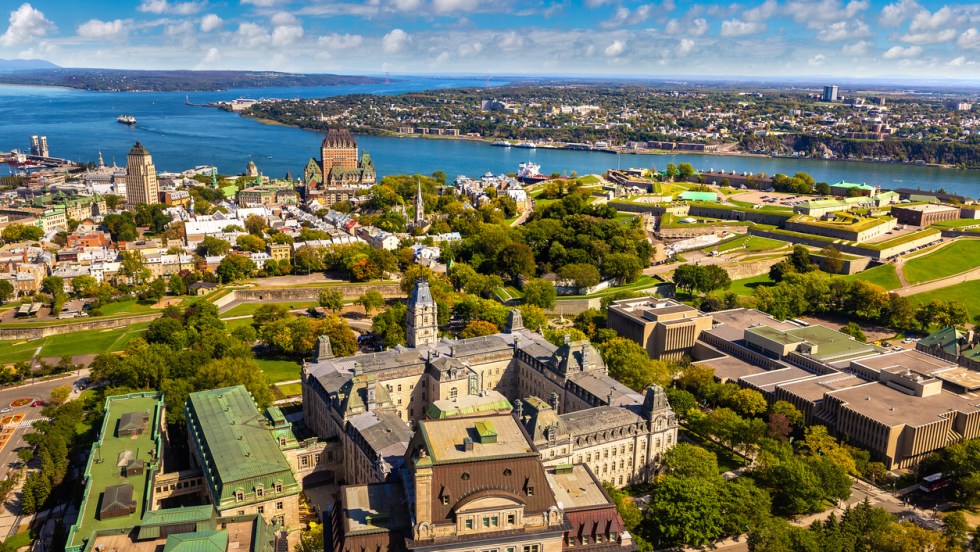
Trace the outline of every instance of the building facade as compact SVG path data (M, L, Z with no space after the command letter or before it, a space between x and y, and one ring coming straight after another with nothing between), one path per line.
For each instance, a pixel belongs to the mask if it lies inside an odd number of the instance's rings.
M375 169L369 154L365 153L359 157L357 143L350 131L346 129L330 129L320 147L320 160L310 159L304 172L307 192L327 186L370 185L374 183L376 179Z
M608 309L607 325L621 336L632 340L646 349L651 357L656 359L679 360L690 351L703 331L712 327L712 319L710 314L705 314L691 307L669 299L648 298L628 299L613 302Z
M128 154L126 172L126 186L127 202L130 206L157 203L159 190L156 171L150 154L138 140Z

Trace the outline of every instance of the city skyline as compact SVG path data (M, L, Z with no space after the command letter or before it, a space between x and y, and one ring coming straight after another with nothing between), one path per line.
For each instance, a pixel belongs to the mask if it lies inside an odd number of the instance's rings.
M151 0L119 2L104 0L83 5L60 0L11 5L6 24L0 24L0 58L41 58L63 66L132 69L248 69L305 72L369 73L572 74L656 76L841 76L976 79L980 39L980 4L857 0L769 0L729 4L665 1L651 3L605 0L574 2L481 2L477 0L371 0L359 3L246 0L228 2Z

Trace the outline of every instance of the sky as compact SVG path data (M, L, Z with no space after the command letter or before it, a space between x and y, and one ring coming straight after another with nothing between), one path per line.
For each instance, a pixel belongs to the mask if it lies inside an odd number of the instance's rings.
M663 0L654 3L617 0L368 0L361 2L317 0L34 0L24 3L16 0L0 4L10 14L5 25L0 12L0 58L41 58L62 66L132 69L221 69L374 74L386 72L440 74L523 75L739 76L791 77L806 76L941 78L980 80L980 3L929 3L916 0L769 0L744 2Z

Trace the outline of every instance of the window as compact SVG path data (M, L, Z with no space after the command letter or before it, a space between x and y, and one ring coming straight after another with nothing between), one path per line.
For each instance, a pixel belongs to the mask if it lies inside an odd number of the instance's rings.
M540 552L540 548L538 544L534 544L532 545L524 545L522 549L523 552Z
M309 456L302 456L301 458L300 456L300 461L301 467L308 467L309 465Z
M469 480L470 478L470 474L467 472L463 472L461 475L461 479L464 480Z
M589 538L588 536L584 536L581 538L583 546L584 545L588 545L589 543Z
M276 509L278 510L282 510L283 508L283 503L282 501L278 501L277 503L276 501Z
M264 514L264 506L258 506L257 509L258 514Z
M283 486L281 482L277 482L275 485L275 492L278 493L282 493L283 491Z
M510 525L514 525L516 521L516 517L515 514L508 514L507 517L507 524Z
M262 487L257 487L256 490L256 496L260 498L264 496L264 488Z
M445 495L441 497L442 499L442 504L444 505L448 505L449 503L449 496Z
M512 475L512 471L510 468L506 468L503 473L504 476L510 476Z
M243 510L239 510L238 513L239 516L241 516L245 515L245 511Z
M450 398L454 398L453 399L457 398L458 394L458 390L456 387L452 387L450 390Z
M402 386L403 385L399 384L397 386L397 391L400 392L402 391Z
M471 519L466 519L465 522L465 528L468 530L472 530L473 528L473 520Z
M498 525L498 517L496 516L492 516L490 519L491 528L492 527L497 527Z
M237 492L236 490L236 501L244 501L244 493L242 490L238 490Z
M489 528L490 526L490 518L488 517L483 517L482 520L482 524L484 528Z
M534 496L534 487L532 486L528 486L526 492L527 496Z

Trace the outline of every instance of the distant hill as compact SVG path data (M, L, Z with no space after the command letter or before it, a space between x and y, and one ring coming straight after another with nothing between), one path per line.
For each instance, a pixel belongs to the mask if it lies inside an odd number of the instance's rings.
M28 70L51 69L57 69L59 66L44 60L36 59L0 59L0 72L4 72Z
M58 86L97 91L213 91L240 88L260 88L345 85L379 83L381 79L370 77L323 74L309 74L256 71L202 71L180 70L134 70L47 68L41 69L8 71L0 73L0 84L12 84L50 86Z

